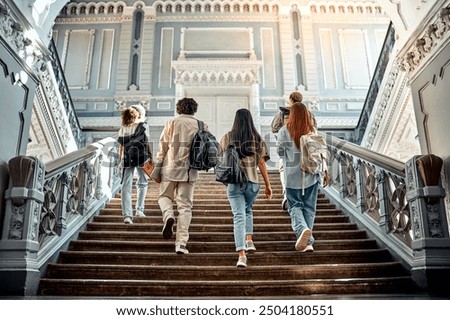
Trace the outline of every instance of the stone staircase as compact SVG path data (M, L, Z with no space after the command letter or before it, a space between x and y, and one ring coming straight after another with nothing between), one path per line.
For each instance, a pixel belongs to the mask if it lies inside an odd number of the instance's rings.
M71 242L67 251L60 252L58 263L48 265L47 273L41 280L38 294L42 296L73 296L190 297L280 297L380 295L412 295L416 292L409 275L398 261L394 261L386 249L378 247L375 239L369 238L364 230L358 229L356 225L322 194L318 195L318 209L313 234L316 239L314 252L301 253L294 250L295 237L291 229L289 213L281 210L281 189L278 172L271 172L270 177L274 192L273 200L265 200L263 186L254 207L254 240L257 251L248 255L248 268L236 268L237 254L234 250L232 216L226 196L226 187L214 181L214 174L202 173L195 190L193 214L188 245L189 255L177 255L174 251L174 238L165 241L161 236L162 222L161 213L157 204L158 185L150 182L145 211L146 217L136 218L133 225L124 225L121 213L120 195L113 199L79 235L78 239Z

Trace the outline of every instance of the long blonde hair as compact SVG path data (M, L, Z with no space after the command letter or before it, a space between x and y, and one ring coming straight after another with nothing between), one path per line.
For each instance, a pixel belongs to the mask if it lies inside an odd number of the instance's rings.
M296 102L291 106L289 118L286 123L286 127L298 149L300 146L300 137L314 130L314 127L312 122L312 118L310 113L304 104L300 102Z

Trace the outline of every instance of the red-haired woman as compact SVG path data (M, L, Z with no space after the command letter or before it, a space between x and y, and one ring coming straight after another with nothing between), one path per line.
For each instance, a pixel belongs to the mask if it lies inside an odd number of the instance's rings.
M291 106L289 118L285 126L280 129L277 142L278 148L278 153L283 160L286 189L286 195L288 202L288 211L291 218L291 222L292 228L297 238L295 249L302 252L313 251L314 238L312 233L316 212L318 190L319 184L323 178L321 173L313 174L305 172L300 169L300 161L301 157L300 144L300 137L310 132L315 130L313 121L307 108L303 103L297 102Z

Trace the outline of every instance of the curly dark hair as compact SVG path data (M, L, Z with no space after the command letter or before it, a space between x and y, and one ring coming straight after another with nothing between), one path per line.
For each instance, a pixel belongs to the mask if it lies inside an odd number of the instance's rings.
M177 102L176 106L176 110L178 114L184 114L193 115L197 112L198 106L198 104L194 99L190 98L182 98Z
M294 103L298 102L302 102L303 98L303 96L300 92L296 91L295 91L290 94L289 99Z
M129 126L133 124L140 116L140 115L139 111L132 107L131 107L124 109L122 112L122 126Z

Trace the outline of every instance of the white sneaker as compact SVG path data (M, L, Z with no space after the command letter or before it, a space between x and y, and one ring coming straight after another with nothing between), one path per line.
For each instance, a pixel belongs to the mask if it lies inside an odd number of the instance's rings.
M185 245L176 245L175 250L177 254L188 254L189 252Z
M309 244L308 244L305 249L304 249L300 252L313 252L314 250L313 246Z
M308 240L309 240L312 234L311 230L307 228L305 228L302 232L297 241L295 245L295 249L298 251L302 251L306 249Z
M247 267L247 257L245 256L239 256L236 266L237 267Z
M251 240L246 240L246 251L256 251L256 248L253 241Z
M125 219L124 217L124 223L127 224L133 224L132 219L130 217L126 217Z
M135 215L137 217L145 217L145 213L144 215L143 211L137 209Z

